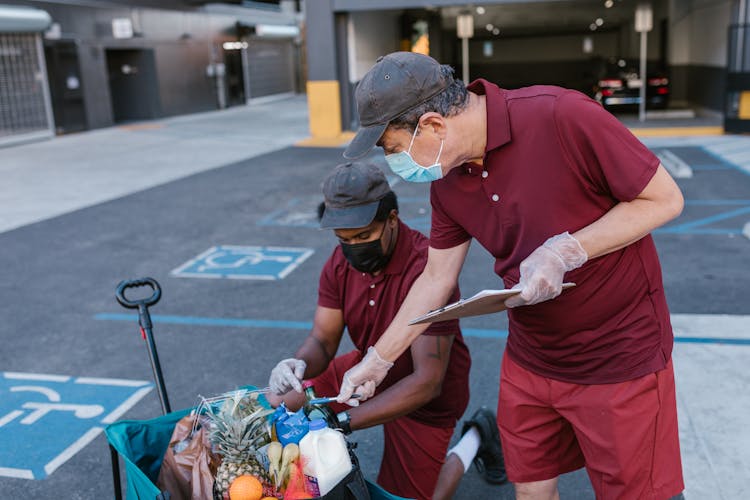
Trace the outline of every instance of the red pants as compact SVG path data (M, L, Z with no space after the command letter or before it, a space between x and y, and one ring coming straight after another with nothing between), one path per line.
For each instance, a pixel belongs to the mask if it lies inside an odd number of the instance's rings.
M498 409L498 423L502 437L508 477L513 482L531 482L549 479L585 466L598 499L664 500L678 494L684 489L680 456L673 369L671 360L664 370L633 380L617 384L583 385L567 383L539 376L519 366L505 354L503 358Z
M429 426L406 416L404 416L383 424L384 436L384 450L377 482L389 492L402 497L429 500L432 496L454 429ZM316 393L320 396L326 396L338 394L342 377L346 371L360 361L361 357L357 350L333 359L325 372L313 380ZM332 403L332 407L337 412L347 410L348 406Z

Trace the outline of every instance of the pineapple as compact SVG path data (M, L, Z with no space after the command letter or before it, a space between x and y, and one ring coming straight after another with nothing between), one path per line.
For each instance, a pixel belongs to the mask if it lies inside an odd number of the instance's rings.
M207 414L210 420L210 439L216 450L222 457L222 462L216 473L214 488L214 496L223 499L227 499L229 487L236 477L245 474L253 475L265 485L272 484L268 474L256 456L256 451L270 441L270 426L266 418L272 411L261 406L257 399L257 394L244 395L240 392L225 401L217 412L209 407Z

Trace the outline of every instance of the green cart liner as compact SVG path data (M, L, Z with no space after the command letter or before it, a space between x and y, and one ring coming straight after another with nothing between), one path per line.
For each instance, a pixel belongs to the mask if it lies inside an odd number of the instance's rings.
M117 422L106 427L105 431L108 441L115 449L125 464L126 476L126 499L131 500L154 500L161 492L156 484L163 456L166 450L177 422L192 410L185 409L149 420L126 420ZM366 481L372 500L407 500L389 493L376 484Z

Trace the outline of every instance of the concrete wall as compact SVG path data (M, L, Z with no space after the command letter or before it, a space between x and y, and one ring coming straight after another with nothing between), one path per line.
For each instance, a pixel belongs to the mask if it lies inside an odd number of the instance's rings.
M597 77L596 70L599 61L619 55L619 34L615 32L600 32L590 34L593 42L593 52L589 54L583 52L583 35L565 35L538 37L497 38L493 40L471 40L470 45L470 79L482 78L492 81L505 88L516 88L538 84L556 85L579 90L590 94L594 82ZM460 71L461 64L457 40L456 60L451 63ZM492 44L492 56L485 55L484 48L485 41Z
M730 23L732 14L732 0L673 0L673 11L671 17L671 33L672 41L670 49L670 60L673 65L699 65L721 67L726 67L727 45L727 29Z
M377 11L365 13L357 12L349 14L348 25L348 33L349 79L351 83L357 83L372 66L378 57L395 51L399 50L400 32L400 21L401 11Z
M733 0L672 0L670 6L670 20L671 40L669 56L673 86L672 93L672 101L689 103L692 105L718 111L723 109L724 86L726 79L728 26L732 23Z
M219 107L215 80L206 75L207 65L223 61L222 42L237 40L236 24L238 20L249 25L261 23L276 24L294 24L294 12L289 12L288 3L282 9L258 11L229 5L218 5L205 8L193 8L176 0L171 0L163 3L149 0L113 3L81 0L74 5L51 2L27 0L3 0L3 3L32 6L46 10L61 27L62 38L75 40L77 44L88 126L94 128L113 125L113 113L110 97L106 55L106 49L153 49L156 67L156 100L160 117L211 110ZM136 36L130 39L114 39L112 33L112 21L116 18L130 18ZM159 6L165 9L154 9L147 6Z
M530 63L556 61L588 60L592 56L611 57L618 56L618 32L600 32L589 35L593 42L593 54L587 54L583 52L583 35L565 35L550 37L497 38L491 41L493 48L493 55L488 57L483 54L484 41L480 40L470 42L470 61L475 61L483 63Z

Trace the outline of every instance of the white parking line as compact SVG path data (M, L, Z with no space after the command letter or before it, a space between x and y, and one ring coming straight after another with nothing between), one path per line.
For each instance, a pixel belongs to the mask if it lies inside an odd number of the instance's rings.
M51 461L45 465L44 469L47 475L52 474L57 468L63 464L97 437L104 429L100 427L94 427L89 430L80 438Z
M139 390L130 397L103 419L101 422L105 424L112 424L131 408L143 397L149 392L153 389L150 385L149 387L145 387Z
M743 338L750 339L750 315L695 314L671 314L671 321L675 336L680 337L703 338Z
M102 385L132 387L140 387L151 384L147 381L131 380L120 379L104 378L79 377L75 379L74 383L79 384Z
M693 178L693 169L683 160L666 148L656 153L662 164L674 178Z
M750 493L750 481L746 472L750 469L750 429L746 424L750 408L750 373L747 369L748 347L717 343L676 343L673 354L676 385L682 461L685 481L685 498L690 500L747 498ZM750 339L750 315L675 314L671 317L676 336L712 338L725 337Z
M55 375L41 374L25 373L11 372L3 372L3 374L6 379L23 380L49 381L52 382L67 382L72 377L68 376Z
M0 419L0 427L2 427L12 421L16 418L22 415L23 415L24 412L19 410L15 410L10 412L1 418Z
M33 480L34 478L33 472L31 470L23 469L0 467L0 476L4 477L8 477L22 479Z

